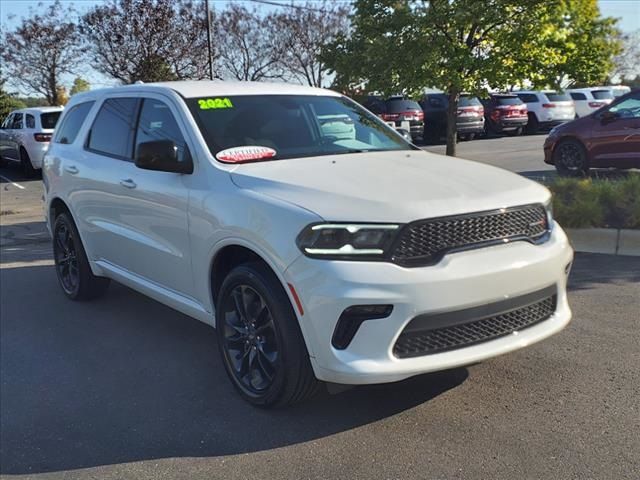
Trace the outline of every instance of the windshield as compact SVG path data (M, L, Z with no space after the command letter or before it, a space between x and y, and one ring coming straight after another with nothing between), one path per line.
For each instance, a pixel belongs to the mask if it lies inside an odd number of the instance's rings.
M61 114L60 110L55 112L50 112L40 114L42 129L54 129L57 122Z
M457 105L460 107L481 107L482 105L478 99L478 97L471 97L468 95L461 95Z
M555 102L566 101L570 101L572 100L569 94L567 93L561 92L563 93L557 92L559 93L553 92L545 92L545 94L549 101Z
M271 160L374 151L411 150L411 145L392 129L354 102L344 97L287 95L252 95L244 96L192 98L185 100L195 117L211 152L215 156L218 152L235 147L258 146L276 150Z
M497 105L519 105L523 104L522 100L519 97L515 96L503 96L499 97L495 97Z

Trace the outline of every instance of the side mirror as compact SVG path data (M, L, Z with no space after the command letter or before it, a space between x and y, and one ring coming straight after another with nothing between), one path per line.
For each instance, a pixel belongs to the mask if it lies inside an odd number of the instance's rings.
M607 110L602 113L600 117L601 121L603 124L607 124L612 122L616 120L618 117L617 113L609 110Z
M158 141L145 142L138 145L135 156L135 165L139 168L149 170L187 174L193 173L193 164L189 161L178 162L177 149L175 143L169 140L156 140Z

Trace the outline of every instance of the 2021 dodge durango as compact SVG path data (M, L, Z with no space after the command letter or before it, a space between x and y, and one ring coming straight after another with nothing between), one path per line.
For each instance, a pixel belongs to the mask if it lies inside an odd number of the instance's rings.
M56 270L62 290L72 300L86 300L103 294L113 279L215 327L223 364L234 386L247 401L260 406L281 406L301 401L315 392L320 383L365 384L397 381L419 374L471 364L530 345L561 330L571 320L565 285L573 254L566 237L550 215L548 189L501 169L421 151L361 106L333 91L285 84L204 82L132 85L74 95L64 113L44 161L45 211L52 236Z

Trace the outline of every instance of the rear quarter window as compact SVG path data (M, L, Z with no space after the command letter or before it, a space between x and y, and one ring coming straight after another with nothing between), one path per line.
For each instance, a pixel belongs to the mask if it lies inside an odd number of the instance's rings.
M86 102L73 106L66 114L61 124L57 130L54 139L54 143L67 144L73 143L88 114L95 102L91 101L92 102Z
M536 103L539 101L537 96L536 94L526 93L521 93L523 94L518 94L518 96L523 102L528 103Z
M571 92L570 95L573 100L578 100L578 101L582 100L586 100L586 96L584 93L576 92Z
M482 105L480 101L477 97L471 96L461 96L459 100L459 106L461 107L474 106L480 106Z
M40 114L41 125L43 129L54 129L62 112L57 111L55 112L48 112Z

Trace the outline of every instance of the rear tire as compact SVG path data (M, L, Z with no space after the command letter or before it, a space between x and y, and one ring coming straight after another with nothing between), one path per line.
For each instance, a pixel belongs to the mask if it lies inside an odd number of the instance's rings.
M61 288L67 297L74 301L91 300L104 294L109 286L110 280L106 278L95 276L92 272L77 229L70 215L65 212L58 215L55 220L53 230L53 246L56 271Z
M575 139L564 139L555 148L553 152L553 160L559 175L573 177L582 177L587 175L589 170L588 160L586 151L582 143Z
M281 407L301 402L317 392L320 383L315 377L297 318L287 295L275 274L262 262L253 262L236 266L224 280L217 297L216 306L216 332L223 363L233 385L244 399L255 406L264 407Z
M530 135L535 134L539 131L539 123L537 118L535 114L530 112L529 114L528 112L528 121L526 127L526 133Z
M37 172L33 167L30 159L28 154L24 148L20 148L20 160L21 168L23 175L27 178L34 178Z

